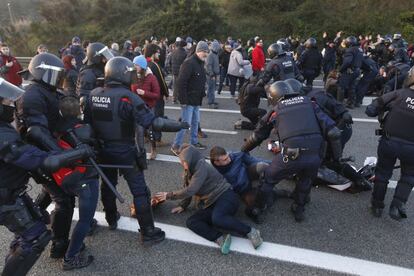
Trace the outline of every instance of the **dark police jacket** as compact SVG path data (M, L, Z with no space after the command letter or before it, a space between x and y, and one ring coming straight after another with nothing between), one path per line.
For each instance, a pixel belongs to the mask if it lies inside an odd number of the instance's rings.
M120 85L108 86L103 88L99 87L95 89L90 93L85 110L85 115L84 119L86 123L90 123L96 134L97 138L105 142L117 142L133 144L135 136L135 130L138 125L147 128L151 125L155 117L153 113L148 108L140 97L125 87Z
M413 127L414 115L414 90L407 88L402 89L387 93L373 101L366 109L366 114L371 117L377 116L384 112L388 112L384 120L383 127L387 137L401 139L414 144L414 131Z
M97 67L92 65L92 66L87 65L83 67L82 67L79 73L78 80L77 78L76 91L77 95L80 97L88 96L91 91L97 87L103 85L103 81L100 79L103 79L104 75L103 69L97 68Z
M351 69L352 71L357 72L359 71L362 63L363 55L358 46L352 46L354 47L347 48L343 54L342 65L340 68L340 72L343 73L347 73L347 69Z
M0 188L6 188L10 190L17 190L24 187L27 183L30 177L27 171L34 171L42 165L43 160L47 157L47 153L40 150L32 145L24 144L16 130L9 124L4 122L0 122Z
M335 127L335 122L322 112L321 109L306 96L299 96L290 98L281 101L260 120L258 128L253 132L260 142L269 137L271 131L274 128L279 138L284 147L318 149L322 146L323 138L331 129Z

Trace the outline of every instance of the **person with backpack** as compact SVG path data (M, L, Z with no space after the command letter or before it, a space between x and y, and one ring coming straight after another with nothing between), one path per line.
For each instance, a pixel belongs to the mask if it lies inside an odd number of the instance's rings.
M257 77L251 77L248 81L244 83L240 89L239 94L238 101L240 108L241 114L245 117L249 119L249 121L238 120L234 125L234 129L239 129L254 130L258 122L267 112L266 110L259 107L261 97L266 97L266 93L264 88L260 86L256 86Z

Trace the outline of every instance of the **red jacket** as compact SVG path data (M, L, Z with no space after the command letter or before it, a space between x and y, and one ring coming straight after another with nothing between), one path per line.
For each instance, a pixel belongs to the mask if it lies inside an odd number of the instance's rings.
M256 45L252 52L252 67L253 71L260 71L264 68L265 64L265 57L262 46Z
M22 83L22 77L16 73L22 70L23 70L20 64L15 57L14 57L2 55L0 57L1 58L0 65L0 70L1 74L4 78L4 79L13 84L19 87ZM8 67L7 68L6 63L12 61L13 61L13 65L12 67Z
M147 105L151 108L155 106L157 101L160 97L160 89L157 78L151 73L148 73L143 80L138 80L138 84L132 84L131 87L132 92L136 93L137 95L137 89L141 89L145 91L144 95L139 95Z

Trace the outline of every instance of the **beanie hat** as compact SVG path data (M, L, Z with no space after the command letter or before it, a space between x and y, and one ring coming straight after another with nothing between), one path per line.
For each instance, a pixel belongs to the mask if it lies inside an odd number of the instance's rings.
M139 55L141 56L136 56L133 60L133 62L134 64L139 66L144 70L148 69L147 68L147 64L148 66L146 58L145 59L144 55Z
M196 47L196 52L207 52L207 53L209 52L209 48L208 44L204 41L200 41L200 43L199 41Z

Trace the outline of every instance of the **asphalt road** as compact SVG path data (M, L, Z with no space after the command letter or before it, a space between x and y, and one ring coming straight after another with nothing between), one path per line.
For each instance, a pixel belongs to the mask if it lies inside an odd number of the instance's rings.
M398 268L409 268L414 276L414 239L412 233L414 226L414 204L412 199L407 205L409 219L403 222L397 222L389 218L386 211L381 219L373 218L368 211L370 193L351 194L334 190L326 187L313 187L311 201L306 211L306 220L299 224L295 222L289 210L291 201L287 199L278 200L268 215L264 224L258 226L265 241L274 244L274 249L281 245L297 248L314 250L315 254L309 253L310 264L304 265L304 261L290 256L291 252L286 251L286 258L267 258L248 253L233 252L227 256L222 256L217 248L197 244L190 239L185 243L172 238L152 248L144 249L138 243L138 233L129 231L110 231L103 225L95 235L86 239L87 251L95 256L95 261L90 267L73 272L61 272L60 262L48 259L48 247L29 275L200 275L339 275L341 256L352 257L355 274L369 275L380 264L386 264ZM149 162L149 168L145 173L147 182L152 192L174 190L181 186L182 169L179 163L155 160ZM373 135L378 123L366 122L355 122L353 126L354 134L345 151L345 156L352 155L356 158L355 166L360 168L367 156L376 156L377 137ZM236 113L201 111L201 128L217 130L234 131L233 123L242 116ZM234 151L238 150L251 131L237 130L237 134L208 133L208 138L200 140L210 148L216 144ZM185 220L194 210L175 215L170 214L170 210L175 206L175 202L165 202L154 211L155 221L162 223L185 228ZM129 217L129 204L132 200L127 185L121 177L117 189L126 197L128 204L118 205L122 216ZM4 249L0 251L0 259L4 259L12 235L3 226L0 230L0 244ZM239 110L233 99L217 99L220 110ZM263 145L250 153L256 156L271 160L272 156ZM334 258L323 270L319 264L328 262L319 258L318 252L327 253ZM367 118L362 107L351 111L354 118ZM166 115L171 118L179 118L180 110L166 109ZM359 270L358 261L369 261L368 270ZM286 180L278 186L292 190L293 184ZM238 216L247 223L252 224L244 215L241 206ZM33 183L30 194L35 195L41 188ZM388 207L394 190L389 188L386 201ZM158 149L160 154L171 155L168 147ZM163 140L173 141L174 134L165 134ZM138 225L132 222L133 229L138 229ZM398 180L398 171L392 180ZM99 204L98 211L102 212L102 205ZM167 106L179 107L168 102ZM262 102L263 107L267 107L266 102ZM207 156L208 149L202 152Z

